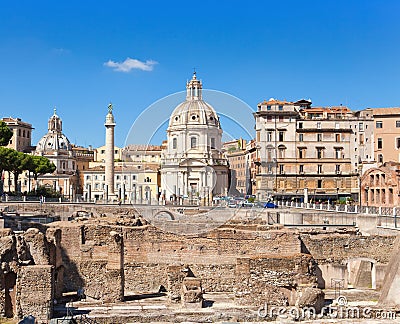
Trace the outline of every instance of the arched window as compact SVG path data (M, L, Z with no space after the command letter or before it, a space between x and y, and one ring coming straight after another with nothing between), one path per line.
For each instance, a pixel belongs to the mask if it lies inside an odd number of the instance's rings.
M175 149L177 149L177 138L173 138L172 144L172 148Z

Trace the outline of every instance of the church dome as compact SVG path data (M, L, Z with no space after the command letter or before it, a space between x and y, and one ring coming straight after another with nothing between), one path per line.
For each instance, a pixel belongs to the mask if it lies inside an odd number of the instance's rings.
M41 138L38 143L36 147L36 152L43 154L51 154L55 152L63 152L67 153L68 152L72 152L72 148L70 142L66 136L62 132L62 121L58 115L56 114L56 110L54 110L54 114L50 118L48 124L48 133Z
M169 123L169 127L188 125L203 125L214 126L220 128L219 118L213 107L202 99L202 85L201 81L197 79L195 71L192 78L186 85L187 91L186 100L176 107L171 115Z

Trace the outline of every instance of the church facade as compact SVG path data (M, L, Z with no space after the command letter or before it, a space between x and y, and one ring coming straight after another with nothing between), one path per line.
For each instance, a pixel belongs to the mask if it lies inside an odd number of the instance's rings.
M223 196L227 194L228 188L228 163L222 152L222 130L219 117L213 107L202 99L202 83L194 73L192 78L186 85L187 92L185 101L178 105L170 116L169 125L167 129L167 142L161 156L161 194L163 199L186 204L211 204L213 196Z
M43 156L49 159L56 167L56 171L52 174L47 174L39 176L38 183L40 185L50 186L65 196L71 198L75 195L78 183L77 172L76 174L77 167L76 158L69 140L62 132L62 119L57 115L55 109L53 114L48 121L48 132L39 141L37 145L34 154Z

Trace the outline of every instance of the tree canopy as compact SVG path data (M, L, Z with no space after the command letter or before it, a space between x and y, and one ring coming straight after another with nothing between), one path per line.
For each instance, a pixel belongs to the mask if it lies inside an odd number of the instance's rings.
M56 170L56 166L45 157L41 156L35 156L17 151L13 149L2 147L0 145L0 175L5 171L11 172L14 176L14 187L17 192L18 176L24 171L28 171L32 173L35 180L37 180L40 175L48 173L52 173ZM0 178L0 186L1 184L0 193L2 190L2 183Z
M0 146L7 146L13 134L12 130L10 129L4 121L0 121Z

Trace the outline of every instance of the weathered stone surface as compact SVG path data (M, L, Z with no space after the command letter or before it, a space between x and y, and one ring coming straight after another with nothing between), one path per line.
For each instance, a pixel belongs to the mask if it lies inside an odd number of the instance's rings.
M201 279L192 277L187 277L183 279L182 288L182 292L181 296L182 306L186 308L194 308L199 309L197 308L202 308L203 304L203 294L201 282Z
M296 302L296 306L300 308L313 307L315 308L316 312L318 312L319 313L324 305L324 293L321 289L310 287L306 287L298 289L298 297Z
M30 266L24 266L19 269L17 283L17 307L18 317L21 318L27 315L32 315L39 321L46 321L52 316L54 295L53 284L54 280L53 273L53 266L49 265L34 265Z
M48 265L50 262L50 254L49 245L46 238L38 229L34 228L29 228L24 234L25 240L29 246L30 254L33 256L34 264L39 265Z
M299 234L304 247L314 258L319 264L328 263L336 263L343 264L347 259L364 257L373 259L380 263L388 263L393 249L396 236L376 236L378 235L365 236L342 233L336 233L322 234L318 232L314 234Z
M266 303L270 305L283 306L294 305L299 293L298 286L316 287L316 278L314 272L314 265L312 256L298 253L291 256L281 256L267 255L249 258L237 258L236 275L235 300L238 305L249 305L260 306Z

